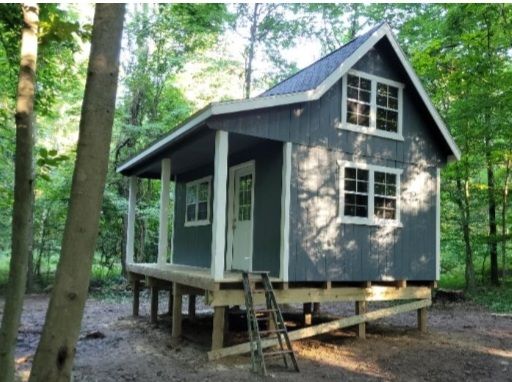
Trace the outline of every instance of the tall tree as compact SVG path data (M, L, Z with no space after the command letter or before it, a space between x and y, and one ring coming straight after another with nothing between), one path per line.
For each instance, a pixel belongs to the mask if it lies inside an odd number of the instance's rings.
M121 42L125 8L124 4L96 4L87 78L81 117L76 161L73 177L68 215L62 241L61 256L40 342L37 349L29 381L70 381L71 372L89 284L93 253L97 239L101 204L107 170L109 149L114 116Z
M235 29L245 41L244 54L244 98L250 98L255 84L260 81L267 85L287 76L292 72L297 70L295 63L288 61L284 55L285 49L295 46L299 38L306 35L306 29L305 18L300 16L297 8L288 4L270 3L237 4ZM257 57L269 66L256 77L257 69L255 65Z
M33 161L32 157L33 145L33 116L36 78L36 68L37 56L39 13L38 5L34 3L26 3L22 5L23 19L21 50L21 58L18 85L16 109L16 143L14 197L12 227L12 246L9 277L5 306L0 331L0 381L12 381L14 377L14 354L17 336L22 310L27 276L28 262L32 239L33 185Z

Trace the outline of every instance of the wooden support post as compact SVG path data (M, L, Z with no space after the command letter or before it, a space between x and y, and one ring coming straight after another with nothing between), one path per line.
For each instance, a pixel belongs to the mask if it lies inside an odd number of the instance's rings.
M213 182L212 235L211 258L211 274L215 281L219 281L223 279L224 275L224 262L226 243L226 215L227 197L226 193L227 189L228 171L228 131L217 130L215 135L214 175Z
M153 324L157 324L158 320L158 308L159 302L158 297L159 291L158 287L154 286L151 286L151 293L150 314L150 322Z
M427 331L427 309L428 308L424 307L417 310L418 328L418 330L422 333L426 333Z
M131 176L129 179L129 192L128 205L127 228L126 253L125 264L130 264L134 262L134 243L135 229L136 207L137 183L137 177Z
M213 323L212 338L212 350L221 349L224 345L225 322L226 320L226 306L214 307Z
M132 282L133 286L133 297L132 314L135 318L139 316L139 310L140 302L139 304L140 296L140 279L136 278L134 278Z
M304 303L303 306L303 322L304 326L310 326L312 323L312 313L311 315L312 309L312 304L310 303Z
M182 292L179 284L174 283L173 290L173 295L172 318L172 332L171 336L173 340L177 340L181 337L182 329Z
M356 301L355 304L355 314L357 315L361 315L367 313L367 302L365 301ZM366 337L366 322L362 322L358 324L357 337L361 339L365 339Z
M159 233L158 254L157 263L162 265L167 263L168 241L168 219L169 199L170 183L171 161L168 157L161 160L161 185L160 206L159 229Z
M188 318L191 319L195 319L196 313L196 295L190 294L189 293L188 302Z
M172 310L173 304L173 285L172 283L169 289L168 309L168 313L171 318L172 316L173 308Z

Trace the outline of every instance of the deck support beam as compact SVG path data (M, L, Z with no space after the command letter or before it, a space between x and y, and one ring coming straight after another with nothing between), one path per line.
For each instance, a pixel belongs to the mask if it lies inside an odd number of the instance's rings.
M362 315L366 313L367 313L367 302L365 301L356 301L355 304L355 314L358 315ZM366 337L366 322L362 322L358 324L357 331L357 337L361 339L365 339Z
M167 263L168 243L168 221L169 199L170 185L171 165L171 161L168 157L161 160L161 183L160 206L159 231L158 256L157 261L158 264L163 264Z
M139 278L134 278L132 282L133 288L133 296L132 313L133 317L137 317L139 316L140 296L140 284L141 282Z
M289 339L293 341L314 336L347 327L353 326L362 322L380 319L397 314L415 310L431 305L431 299L425 299L369 312L356 316L340 318L340 319L310 327L308 327L289 332ZM245 353L250 351L251 345L249 342L232 346L221 349L213 350L208 353L208 358L210 361L222 358L227 356ZM263 349L278 345L278 340L275 338L263 339L261 345Z
M158 320L158 312L159 298L158 300L159 288L156 286L151 286L151 293L150 314L150 322L153 324L157 324Z
M225 235L226 229L227 184L228 176L228 140L229 136L227 131L218 130L215 134L215 148L214 167L213 190L213 208L212 231L211 264L211 274L215 281L219 281L223 279L224 273L224 260L226 244L226 239Z
M312 303L304 303L303 306L303 322L304 326L308 326L312 325Z
M188 318L191 319L195 319L196 313L196 295L192 294L189 294L188 301Z
M136 209L137 187L137 177L131 176L129 179L129 192L128 203L127 226L126 255L125 264L132 264L134 261L134 245L135 225Z
M182 331L182 292L180 284L174 283L173 286L173 295L172 318L172 331L171 336L173 340L177 340L181 337Z
M226 306L214 307L213 325L212 336L212 350L221 349L224 345L225 324L226 318Z
M417 310L418 330L422 333L426 333L427 331L427 307L423 307Z
M169 288L168 308L168 313L170 317L172 317L173 307L173 285L172 282Z

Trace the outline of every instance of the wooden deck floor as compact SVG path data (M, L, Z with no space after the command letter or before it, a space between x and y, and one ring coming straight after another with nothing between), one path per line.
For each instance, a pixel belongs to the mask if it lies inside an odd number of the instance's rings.
M210 268L205 268L181 265L173 264L164 264L162 265L154 263L134 263L126 265L129 272L158 279L177 283L205 290L212 291L219 288L219 284L228 283L242 283L242 273L229 271L224 272L224 278L220 281L215 281L210 272Z

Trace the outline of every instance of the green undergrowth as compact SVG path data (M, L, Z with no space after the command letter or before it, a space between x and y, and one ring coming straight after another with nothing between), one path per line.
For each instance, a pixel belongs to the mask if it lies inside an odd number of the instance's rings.
M509 279L500 286L498 287L488 285L478 284L474 291L468 292L466 293L466 297L471 301L487 308L492 312L499 313L512 313L512 280ZM460 271L442 274L439 284L440 288L461 290L465 288L464 272Z

